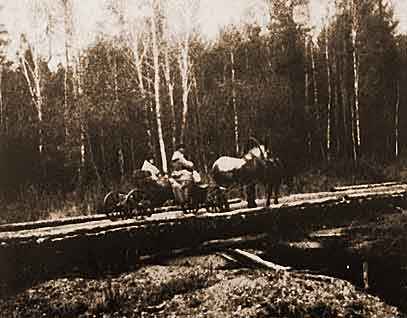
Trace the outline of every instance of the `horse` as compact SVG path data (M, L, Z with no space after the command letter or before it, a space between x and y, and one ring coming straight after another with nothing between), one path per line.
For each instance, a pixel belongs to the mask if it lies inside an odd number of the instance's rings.
M249 138L256 143L255 147L251 149L241 158L227 156L223 156L219 158L213 163L211 171L212 177L218 186L227 187L236 184L246 186L247 199L249 208L256 207L255 197L256 195L256 183L261 183L266 187L267 194L266 207L270 206L270 201L272 193L274 193L274 203L278 204L279 191L283 174L283 168L281 162L278 158L269 158L268 153L265 146L260 144L254 137Z

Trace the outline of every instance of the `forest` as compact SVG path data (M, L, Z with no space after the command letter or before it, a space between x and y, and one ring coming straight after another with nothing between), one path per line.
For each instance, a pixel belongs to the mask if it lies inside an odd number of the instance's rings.
M168 162L176 144L182 142L186 144L189 156L204 175L208 175L212 163L221 155L241 156L247 150L249 137L254 136L269 147L273 155L284 161L287 175L294 178L310 170L340 175L358 172L364 176L380 179L382 169L407 157L407 90L403 87L407 80L407 36L397 31L398 24L391 1L380 0L335 0L324 13L322 29L313 27L309 12L309 0L269 0L264 3L262 14L267 18L265 23L251 22L224 25L215 38L207 38L199 28L197 13L203 0L153 0L147 1L103 0L103 10L116 31L109 34L101 31L87 47L79 45L82 34L75 15L81 6L75 0L29 1L31 15L26 20L30 28L16 36L2 24L0 46L0 199L1 206L30 199L33 205L55 197L59 203L75 199L88 203L112 187L130 187L133 170L140 168L144 160L152 157L163 173L169 170ZM55 66L51 68L55 37L62 43L63 52ZM11 58L5 53L11 38L18 43L16 57Z

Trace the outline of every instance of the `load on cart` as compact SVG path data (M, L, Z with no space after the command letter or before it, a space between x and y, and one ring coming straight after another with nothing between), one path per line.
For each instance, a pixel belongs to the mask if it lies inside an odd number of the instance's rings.
M209 212L219 212L229 210L229 206L225 191L224 189L215 184L209 184L203 183L199 174L194 168L194 164L186 159L184 154L185 150L185 146L181 144L177 148L172 157L171 163L172 171L171 175L164 174L152 163L148 161L144 161L142 168L133 173L135 187L128 192L118 191L115 190L110 192L105 196L103 204L103 210L111 219L120 218L127 218L145 216L149 216L162 207L172 205L176 205L185 212L192 213L196 213L201 208L205 208Z

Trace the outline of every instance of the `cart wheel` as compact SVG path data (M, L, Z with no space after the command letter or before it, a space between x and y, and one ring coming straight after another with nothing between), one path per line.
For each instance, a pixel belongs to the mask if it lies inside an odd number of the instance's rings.
M185 206L184 211L185 209L185 213L189 213L196 214L199 210L199 203L195 202L193 201L195 200L190 200Z
M216 191L210 191L208 194L206 202L206 210L210 213L216 213L220 211L217 201Z
M142 190L138 189L132 189L126 196L124 204L126 206L127 216L128 218L133 217L139 217L144 216L148 214L149 206L148 202L145 198L145 194Z
M218 204L220 211L221 212L225 212L230 211L230 207L228 199L226 194L224 190L220 189L218 189L217 200L218 198Z
M108 193L104 198L103 203L103 210L110 220L116 220L122 216L123 211L123 207L122 203L126 195L126 193L125 192L113 190Z
M206 207L207 212L211 213L215 213L219 212L219 210L216 205L217 204L209 203L209 201Z
M206 208L208 212L214 213L225 212L230 210L230 208L228 200L225 191L218 187L217 187L208 193L207 204Z

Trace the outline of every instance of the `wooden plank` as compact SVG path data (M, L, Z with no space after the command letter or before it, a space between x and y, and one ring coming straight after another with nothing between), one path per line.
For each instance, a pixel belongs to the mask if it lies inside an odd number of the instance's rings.
M6 232L26 230L34 229L38 228L51 227L59 226L69 224L77 224L96 221L107 219L107 216L104 214L97 214L93 215L63 218L59 219L42 220L38 221L26 222L13 223L5 224L0 225L0 232Z
M397 181L393 181L389 182L378 183L368 184L351 185L341 186L337 186L332 188L331 191L334 192L339 191L356 190L367 189L381 187L385 187L397 185L401 184L401 182Z

